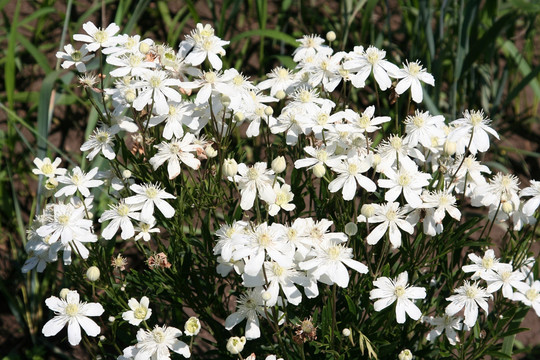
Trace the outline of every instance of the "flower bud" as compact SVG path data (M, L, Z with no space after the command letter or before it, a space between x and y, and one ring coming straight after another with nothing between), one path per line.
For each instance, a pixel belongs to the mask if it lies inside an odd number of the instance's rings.
M89 281L94 282L98 280L100 276L100 270L96 266L92 266L87 269L86 276Z
M283 90L278 90L275 95L275 97L279 100L280 100L284 99L287 95L285 91Z
M264 291L262 294L262 299L266 302L270 300L272 296L271 295L269 291Z
M408 349L403 349L398 356L398 359L401 360L411 360L413 359L413 355L412 352Z
M184 327L185 333L186 335L190 336L194 336L198 334L201 328L200 320L196 317L190 317L186 322Z
M143 54L147 54L150 50L150 45L144 42L141 42L139 45L139 51Z
M513 210L513 205L510 201L506 201L502 203L502 211L506 214L510 214Z
M234 159L230 158L225 160L224 159L223 168L223 172L224 176L229 177L236 175L238 167L237 163Z
M134 90L132 89L128 89L130 90L127 90L124 96L127 103L133 103L137 96Z
M109 316L108 319L109 322L112 323L115 321L115 317L113 316Z
M348 222L345 226L345 234L347 234L349 236L353 236L357 234L358 229L357 225L353 222Z
M222 95L221 98L221 102L224 107L228 107L230 105L231 101L230 97L226 95Z
M345 327L342 331L342 335L345 337L349 337L351 334L351 333L350 329L346 328Z
M272 161L271 166L273 171L277 174L282 173L286 168L286 162L284 157L282 156L278 156Z
M226 346L227 350L233 355L238 354L244 349L244 346L246 342L246 339L243 335L240 339L240 337L233 337L229 338L229 339Z
M327 41L332 42L336 40L336 33L333 31L329 31L328 33L327 31L326 37Z
M266 106L266 108L264 110L265 115L270 116L272 115L274 111L272 107L268 106Z
M242 122L245 118L245 117L244 113L239 111L234 114L234 120L238 122Z
M373 216L375 212L375 209L373 205L371 204L363 204L361 208L361 214L367 218L369 218Z
M122 175L123 179L128 179L132 176L132 172L130 170L126 169L127 170L123 170Z
M313 173L317 178L321 178L325 175L326 171L325 166L321 163L317 163L312 169Z
M61 299L65 300L70 290L68 288L64 288L60 291L59 295Z
M208 158L213 158L217 156L218 155L217 150L216 150L210 145L209 145L205 147L205 153Z
M457 145L455 142L447 141L444 144L444 152L447 156L451 156L455 154L456 152Z

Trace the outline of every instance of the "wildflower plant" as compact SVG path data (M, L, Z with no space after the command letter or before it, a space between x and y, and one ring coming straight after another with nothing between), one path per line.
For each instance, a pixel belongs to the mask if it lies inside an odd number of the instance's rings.
M89 21L73 39L82 43L57 54L64 66L79 72L85 95L98 112L100 123L81 147L90 162L70 169L61 167L61 159L35 158L35 174L46 178L48 201L29 227L24 272L43 270L61 263L70 292L64 301L51 295L46 304L56 314L43 328L44 336L55 336L67 322L69 344L81 343L81 326L89 336L104 335L104 339L84 341L85 346L109 359L168 359L173 353L194 356L217 358L241 356L241 352L284 359L329 358L411 358L477 358L508 355L508 340L521 330L519 324L531 306L539 314L540 294L537 267L531 250L540 202L537 180L522 188L516 176L496 172L481 161L498 134L483 109L465 109L460 119L430 113L422 103L426 89L437 81L417 59L393 62L394 53L370 45L337 52L318 35L304 35L291 55L295 67L276 66L264 79L249 79L238 69L224 69L228 41L220 39L209 24L199 24L176 48L122 32L114 23L102 30ZM97 62L103 81L94 84L87 62ZM89 266L97 266L101 274L93 283L82 278ZM397 96L395 108L385 99L393 94ZM101 316L100 327L86 316Z

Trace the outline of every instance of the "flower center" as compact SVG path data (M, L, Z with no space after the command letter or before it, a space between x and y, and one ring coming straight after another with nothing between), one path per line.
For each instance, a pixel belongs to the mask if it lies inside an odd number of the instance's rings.
M69 215L63 214L58 217L58 223L64 226L66 226L69 222L70 218Z
M158 194L158 190L157 189L153 187L150 187L146 189L145 193L148 198L151 199L155 198Z
M173 143L171 144L170 145L170 150L171 154L175 154L176 155L180 154L182 151L177 143Z
M355 164L349 164L348 167L348 172L352 175L357 174L358 170L358 166Z
M308 91L306 90L302 90L299 95L299 97L298 97L301 102L306 103L310 102L312 98L312 94Z
M371 119L367 115L363 114L362 115L358 120L358 124L360 127L361 128L365 129L370 126L370 123Z
M341 247L337 246L332 246L328 251L328 255L331 260L335 260L339 259L341 252Z
M401 186L407 186L411 183L411 179L409 175L406 173L399 175L398 180L398 184Z
M317 118L317 122L319 125L323 125L327 124L329 116L325 113L320 113Z
M476 126L482 123L483 119L482 115L481 115L477 113L473 113L471 116L470 120L473 126Z
M327 70L329 66L328 61L324 60L325 61L322 61L320 66L322 70Z
M280 277L285 273L285 269L278 264L276 263L274 263L273 266L273 271L276 276Z
M123 204L121 204L120 206L119 204L117 211L118 215L122 216L123 217L128 215L130 210L130 209L127 205Z
M271 244L271 240L270 236L266 233L265 233L258 235L258 242L261 246L265 247Z
M124 46L126 49L132 49L137 45L137 41L132 37L129 37Z
M478 293L477 289L473 287L468 287L465 292L465 295L470 299L475 299L477 297L477 293Z
M536 300L539 294L537 290L533 288L530 288L525 294L527 299L532 302Z
M378 51L375 49L368 49L366 53L368 62L372 64L372 65L376 64L379 60L380 59Z
M317 151L316 156L317 160L321 161L322 162L326 162L328 158L328 153L323 149Z
M166 337L163 331L161 330L159 330L155 329L157 330L153 330L153 337L156 343L161 343L165 341Z
M78 50L76 50L72 52L71 55L72 60L76 62L80 61L82 59L82 55L80 51Z
M417 127L419 128L423 127L425 122L423 117L421 116L414 116L413 119L413 124Z
M243 84L244 82L244 80L242 76L240 75L236 75L233 79L233 84L237 86L239 86Z
M144 320L144 317L145 319L147 313L147 309L141 305L134 310L134 317L137 319Z
M501 278L503 282L507 282L510 278L512 274L512 272L507 271L503 271L501 274Z
M259 176L259 174L256 168L250 168L247 173L247 175L248 179L252 181L256 180Z
M141 223L140 228L141 228L141 232L145 233L149 231L150 229L150 224L145 223Z
M72 183L76 185L79 185L80 184L82 179L81 178L78 174L73 174L71 178Z
M421 71L421 67L418 63L414 62L409 64L409 74L413 76L416 76Z
M405 288L403 286L399 285L397 287L396 285L394 292L396 297L398 298L402 297L405 293Z
M108 142L109 138L109 133L104 131L98 131L95 138L96 138L96 141L102 144L104 144Z
M138 67L141 63L141 57L133 54L129 58L129 63L130 67Z
M68 304L65 309L65 311L66 315L71 316L75 316L77 315L79 311L78 304Z
M486 269L490 269L492 268L494 263L494 259L490 257L484 257L482 260L482 266Z
M277 77L282 80L285 80L289 78L289 74L288 70L284 68L280 68L277 72Z
M149 83L152 88L159 88L161 85L161 78L159 76L155 75L153 76L151 76L149 80Z
M204 74L204 78L206 82L211 84L215 83L217 79L217 76L214 71L213 73L212 71Z
M276 199L275 204L279 206L280 206L287 203L288 202L288 198L286 193L281 191L276 194Z
M387 211L386 216L389 221L393 221L397 219L397 215L395 211L391 209Z
M46 175L52 174L54 170L52 164L48 163L46 163L41 167L41 171Z
M106 41L107 41L109 36L106 31L102 30L98 30L94 35L94 39L99 43L102 44Z
M397 150L401 149L402 145L402 139L399 137L395 136L390 139L390 145L391 145L393 149Z

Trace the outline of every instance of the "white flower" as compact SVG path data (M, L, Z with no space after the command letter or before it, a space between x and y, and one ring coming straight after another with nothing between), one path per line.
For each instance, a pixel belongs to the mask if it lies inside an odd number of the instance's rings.
M198 118L193 115L195 107L193 103L187 102L178 103L174 102L168 102L169 108L168 113L151 117L148 122L148 127L153 127L165 121L165 126L163 129L163 137L169 141L174 136L181 139L184 134L183 124L187 126L193 130L197 130L199 126Z
M408 168L403 166L396 171L392 168L388 168L383 172L388 179L378 179L378 185L379 187L388 189L385 194L385 200L389 202L396 200L402 192L403 193L405 200L411 207L416 208L420 207L422 203L420 196L424 187L428 185L431 179L430 174L419 172L416 167L417 166Z
M419 143L423 145L424 147L429 148L433 147L433 139L445 138L443 127L445 126L445 121L444 116L440 115L434 116L430 115L428 111L422 112L423 111L416 110L414 114L406 117L405 122L405 131L407 134L405 140L409 146L414 147Z
M380 311L397 301L396 306L396 319L398 323L404 323L406 319L406 314L414 320L419 320L422 314L419 308L409 299L423 299L427 296L425 289L420 287L413 287L408 285L408 272L401 272L396 279L391 279L387 277L380 277L372 283L378 288L370 291L370 300L379 299L374 304L374 310Z
M134 236L134 228L131 219L139 220L140 216L140 213L136 212L136 207L132 205L128 205L122 201L117 205L109 205L111 210L104 211L99 220L100 223L108 220L112 220L102 231L102 235L104 239L109 240L115 235L119 228L122 228L121 238L126 240Z
M143 296L139 302L135 298L131 298L128 302L128 306L132 309L123 313L122 314L122 318L130 324L135 326L139 326L142 321L145 321L151 317L152 311L149 307L149 300L147 296Z
M186 40L179 47L193 47L185 59L185 62L195 66L200 65L207 57L213 69L220 70L222 67L222 62L218 55L225 56L225 51L222 47L230 43L229 41L225 41L214 35L214 29L208 24L204 25L198 23L190 35L186 36Z
M349 76L354 87L360 88L365 86L365 81L372 72L377 83L382 91L384 91L390 87L392 83L390 76L395 78L400 69L397 66L384 59L386 55L385 50L380 50L373 46L369 46L364 52L359 53L355 52L352 59L345 62L344 65L344 69L355 72L356 74Z
M93 242L97 240L97 236L92 233L92 221L84 218L85 214L85 210L83 206L76 208L70 204L55 204L53 205L52 219L41 226L36 231L39 236L44 237L50 236L47 240L49 244L55 243L59 239L61 239L62 244L66 245L76 237L80 240L84 240L89 242Z
M512 288L517 288L520 292L525 293L529 286L523 282L525 275L519 271L513 271L512 265L501 263L495 272L485 272L480 276L487 282L488 286L486 290L488 293L492 293L498 290L502 287L502 292L504 297L511 300L513 299L513 292Z
M329 239L321 242L319 245L315 246L311 252L306 255L309 260L304 261L299 264L300 269L310 271L310 274L319 281L329 285L336 284L343 288L348 287L349 277L349 273L345 266L346 265L360 273L364 274L368 272L367 266L353 259L352 248L348 248L341 244L339 239Z
M142 238L145 241L150 241L151 237L151 233L159 233L160 229L159 228L155 228L156 222L154 217L152 217L148 222L142 221L139 224L139 226L136 226L134 230L139 233L135 236L134 240L136 241Z
M368 219L370 223L381 223L376 228L371 231L367 238L367 243L374 246L383 237L387 230L389 230L389 235L390 241L394 248L399 248L401 245L401 234L399 230L400 229L410 234L414 233L414 227L409 222L404 219L406 211L404 208L400 208L398 202L390 202L383 205L373 204L375 211L374 215ZM364 221L359 216L358 221Z
M87 317L92 316L99 316L103 314L104 309L100 303L92 303L80 302L79 294L75 291L69 291L65 299L61 299L57 297L52 296L45 300L46 305L54 312L56 316L45 324L42 330L43 335L47 337L54 336L68 323L68 340L70 344L74 346L79 344L81 340L81 326L88 336L97 336L100 332L100 327L92 320Z
M86 44L83 44L80 50L75 50L71 44L64 45L65 52L58 51L56 54L57 58L64 60L61 66L65 69L67 69L74 65L79 72L85 72L86 68L85 63L96 55L92 54L88 54L88 50Z
M114 136L117 132L105 125L101 125L99 129L94 130L93 134L89 136L88 140L80 147L80 151L84 151L93 150L86 156L91 162L97 154L101 151L106 158L110 160L114 159L116 155L112 146L114 145Z
M109 24L106 29L97 28L93 23L89 21L83 24L83 28L88 35L80 34L75 34L73 37L74 40L89 43L87 46L88 51L92 52L102 47L104 48L113 46L117 44L118 39L114 35L120 30L119 26L114 23Z
M264 300L262 299L261 292L262 288L249 289L245 294L240 295L237 301L237 311L226 318L225 323L225 328L229 330L245 319L247 320L245 332L246 340L255 339L260 337L260 329L258 316L260 315L264 316Z
M411 87L412 100L418 103L422 102L423 97L423 93L420 81L422 81L429 85L434 86L435 81L432 75L429 73L421 66L418 60L414 62L407 62L403 64L403 69L399 69L395 76L396 78L401 79L396 86L395 90L397 94L401 94Z
M436 208L433 215L435 222L441 223L447 213L453 218L459 221L461 217L461 213L455 206L456 198L452 195L442 190L439 190L429 193L422 194L422 199L424 203L421 208Z
M244 349L244 346L246 342L246 337L242 336L243 337L233 337L229 338L226 345L226 349L233 355L238 354Z
M322 44L326 41L317 35L305 35L300 39L295 40L300 43L300 46L294 50L293 55L293 61L298 62L308 59L307 58L315 56L318 53L327 55L331 54L333 50L329 47Z
M282 209L286 211L291 211L295 209L295 204L289 203L294 199L294 195L291 191L290 185L286 184L281 185L276 182L273 187L273 189L276 195L275 202L269 204L268 212L270 216L274 216Z
M362 134L371 133L381 128L377 125L388 122L392 119L387 116L380 116L374 117L375 111L375 107L374 105L368 107L360 114L350 109L347 109L341 112L344 119L348 120L348 124L340 125L336 126L339 131L345 131L358 132Z
M184 326L184 331L185 335L190 336L194 336L198 334L200 332L201 326L200 322L198 318L191 316L186 322Z
M356 194L357 184L369 192L374 192L377 188L375 183L367 177L360 174L369 170L371 166L370 158L361 159L356 155L346 158L342 163L332 168L333 172L339 173L338 177L331 182L328 187L330 192L336 192L342 189L342 193L344 200L352 200Z
M540 317L540 281L536 280L524 291L514 293L514 301L520 301L526 305L531 307L535 310L536 314Z
M459 342L459 337L455 330L461 331L463 325L460 321L464 320L460 317L456 317L447 315L444 315L440 317L432 317L424 318L424 321L435 327L435 328L431 330L426 337L427 340L433 342L439 336L440 336L444 331L448 340L451 345L456 345L457 342Z
M310 169L314 168L317 164L325 165L331 167L336 167L342 164L340 160L344 158L344 156L339 155L334 155L336 148L336 144L332 143L327 146L322 146L315 148L308 146L303 149L311 158L297 159L294 164L296 169L307 167Z
M499 259L495 258L494 251L491 249L487 249L482 259L474 253L468 255L469 259L475 264L470 265L466 265L461 268L465 272L474 272L471 280L476 280L486 273L492 273L496 270L502 269Z
M470 142L469 150L472 154L476 154L478 151L483 152L488 151L490 143L488 134L490 134L499 140L499 134L489 126L490 120L484 117L483 110L477 111L472 111L466 110L463 114L464 117L453 121L450 125L456 128L448 135L448 140L457 143L459 154L465 154L465 148Z
M522 189L520 193L521 197L532 196L532 198L528 199L523 206L522 210L525 215L529 216L533 215L536 210L540 204L540 181L531 180L531 186L526 188Z
M195 135L187 132L181 140L174 138L168 143L164 141L161 144L153 146L158 149L158 153L152 157L149 161L155 171L160 166L165 162L168 161L167 172L168 170L169 179L175 179L181 172L180 163L181 162L195 170L199 168L201 163L192 152L196 152L202 148L198 145L194 144Z
M477 186L474 191L471 201L473 206L491 206L498 207L506 202L510 202L514 209L519 209L520 205L519 194L519 180L516 175L497 173L489 182L486 186L481 187Z
M142 205L140 220L149 223L151 222L152 217L154 210L154 204L166 218L171 218L175 212L174 208L163 199L175 199L175 196L166 192L157 184L144 184L142 185L134 184L129 187L136 195L129 197L125 199L125 204Z
M239 189L241 193L241 201L240 205L243 210L248 210L252 208L257 194L258 193L261 199L269 203L275 202L276 195L272 188L272 184L274 180L274 173L271 169L267 169L266 163L262 162L258 162L249 168L243 163L238 165L238 172L240 176L237 181Z
M263 90L270 88L270 96L276 96L277 91L282 91L289 94L292 90L293 85L295 81L294 77L289 69L285 68L279 66L279 67L274 68L271 72L267 74L268 79L261 81L257 86L258 89Z
M472 328L476 323L478 315L478 305L488 314L488 304L486 299L491 298L491 295L487 293L485 289L478 286L476 282L471 284L467 281L465 281L464 285L455 290L455 294L445 300L452 302L445 309L446 314L450 316L454 315L465 307L464 317L465 316L464 324Z
M66 169L62 168L58 168L62 160L57 157L53 162L48 158L38 159L40 158L35 158L33 161L37 168L32 170L33 173L37 175L43 175L49 178L53 178L57 175L63 175L66 173Z
M184 356L185 358L189 358L191 354L188 345L182 341L178 340L177 337L182 335L182 333L179 329L172 327L161 326L156 325L153 330L148 330L140 329L137 333L137 339L138 343L134 346L136 347L135 360L166 360L170 359L169 349Z
M162 70L146 71L142 75L142 80L137 85L141 89L138 96L133 102L133 107L140 112L146 105L153 103L153 107L158 115L166 114L169 110L169 106L167 102L167 97L170 101L179 102L183 100L179 92L172 88L174 86L180 86L181 84L180 80L168 77L168 73Z
M71 176L62 176L58 177L58 182L67 185L58 190L53 196L58 197L65 195L66 196L74 195L77 190L85 197L89 197L90 193L89 188L97 187L103 184L103 181L93 179L98 171L98 167L94 168L87 173L84 173L78 166L72 170Z

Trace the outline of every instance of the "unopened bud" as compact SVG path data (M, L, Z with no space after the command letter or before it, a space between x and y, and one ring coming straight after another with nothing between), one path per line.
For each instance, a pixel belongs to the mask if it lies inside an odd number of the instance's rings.
M456 152L457 145L455 142L447 141L444 144L444 152L447 156L451 156L455 154Z
M109 322L112 323L115 321L115 317L113 316L109 316L108 319Z
M98 280L100 276L100 270L96 266L92 266L87 269L86 276L89 281L94 282Z
M186 335L190 336L194 336L198 334L201 328L200 320L196 317L190 317L186 322L184 327L185 333Z
M65 300L70 290L68 288L64 288L60 291L59 295L61 299Z
M361 214L367 218L369 218L373 216L375 212L375 207L371 204L363 204L361 208Z
M321 178L325 175L326 171L326 170L325 166L321 163L317 163L312 169L313 173L317 178Z
M205 147L205 154L206 154L208 158L213 158L217 156L218 154L217 150L216 150L210 145L209 145Z
M350 329L346 328L345 327L342 331L342 335L345 337L349 337L351 334L351 333Z
M278 156L272 161L271 166L272 170L277 174L282 173L286 168L286 161L284 157L282 156Z
M224 107L228 107L230 105L231 101L230 97L226 95L222 95L221 98L221 102Z
M124 96L127 103L134 103L132 102L136 99L137 95L135 91L131 89L130 89L126 91L125 96Z
M357 225L353 222L348 222L345 226L345 233L349 236L353 236L357 234L358 229Z
M278 90L275 95L275 97L279 100L281 100L285 98L287 94L286 94L284 90Z
M245 118L245 116L242 111L241 113L240 111L234 114L234 120L238 122L242 122Z
M49 178L46 180L45 187L48 190L55 190L58 185L59 184L57 180L53 178Z
M332 42L336 40L336 33L333 31L329 31L328 33L327 31L326 37L327 41Z
M127 170L123 170L122 175L122 176L124 179L128 179L132 176L132 172L130 170L126 169Z
M272 296L271 295L269 291L264 291L262 294L262 299L266 302L270 300Z
M237 174L238 165L237 163L234 159L230 158L229 159L225 159L223 165L223 174L227 177L231 177Z
M502 209L504 213L509 214L513 211L513 205L510 201L506 201L502 203Z
M274 111L272 107L268 106L266 106L266 108L264 110L265 115L270 116L272 115Z
M142 54L146 54L148 53L150 49L150 45L144 42L141 42L139 45L139 50Z

